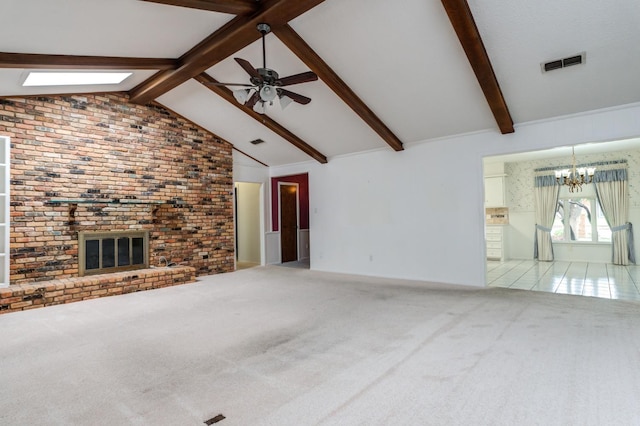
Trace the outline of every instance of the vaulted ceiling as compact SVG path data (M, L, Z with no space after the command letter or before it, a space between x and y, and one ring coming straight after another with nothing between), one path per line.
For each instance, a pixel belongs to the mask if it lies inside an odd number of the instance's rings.
M496 135L512 133L521 123L640 101L640 2L629 0L535 1L461 0L262 0L3 0L3 24L0 28L0 96L126 91L136 103L158 102L231 142L236 149L269 166L311 161L325 163L335 156L377 149L403 150L405 144L495 128ZM287 87L313 100L308 105L293 104L283 111L275 104L261 115L235 101L229 88L209 84L216 81L248 83L249 76L232 58L244 58L257 67L262 65L262 46L256 24L269 23L273 31L266 36L267 67L285 76L312 70L320 80ZM78 69L131 70L133 75L117 86L25 87L21 85L29 69ZM586 63L543 74L541 63L586 52ZM250 144L254 139L264 139L263 145Z

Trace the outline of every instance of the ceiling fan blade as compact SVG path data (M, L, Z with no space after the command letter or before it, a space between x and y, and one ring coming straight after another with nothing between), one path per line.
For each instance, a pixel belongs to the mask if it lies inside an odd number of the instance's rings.
M311 98L289 91L285 89L280 89L279 87L278 92L278 93L280 97L285 96L289 97L291 99L296 102L304 105L308 104L311 100Z
M298 74L281 78L276 81L276 85L281 86L285 86L303 83L312 81L316 81L319 77L314 73L310 71Z
M253 94L248 100L245 104L245 106L249 108L253 108L256 103L260 100L260 96L258 92L254 92Z
M211 82L205 82L204 84L208 86L232 86L251 87L256 87L252 84L238 83L231 83Z
M241 58L234 58L234 59L250 76L259 80L262 81L262 78L258 72L248 61Z

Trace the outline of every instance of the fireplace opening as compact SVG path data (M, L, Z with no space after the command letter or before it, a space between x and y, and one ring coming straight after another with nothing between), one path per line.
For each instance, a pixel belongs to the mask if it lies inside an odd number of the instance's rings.
M130 231L96 232L80 231L79 236L79 276L131 270L149 267L148 231Z

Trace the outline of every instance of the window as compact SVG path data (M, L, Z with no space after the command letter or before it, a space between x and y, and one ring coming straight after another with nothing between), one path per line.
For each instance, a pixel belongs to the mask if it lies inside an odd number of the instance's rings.
M79 276L144 268L148 267L148 231L137 232L113 232L101 233L79 232Z
M601 208L595 197L568 197L564 198L560 198L557 205L555 219L552 227L551 236L553 242L611 242L611 231L607 223Z
M103 72L93 71L85 72L81 71L67 72L56 71L52 72L42 71L31 71L23 82L23 86L49 86L72 85L91 85L114 84L118 84L133 74L130 72Z

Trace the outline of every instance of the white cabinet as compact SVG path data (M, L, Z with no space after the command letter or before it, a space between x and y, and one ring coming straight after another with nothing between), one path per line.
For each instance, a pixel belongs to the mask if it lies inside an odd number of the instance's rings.
M0 287L7 287L10 283L9 279L10 275L9 259L10 255L9 244L10 226L10 213L9 208L10 202L9 197L10 177L9 166L10 138L2 136L0 136Z
M506 242L506 227L499 225L487 225L485 229L486 249L486 255L488 260L505 260Z
M504 176L492 176L490 177L485 177L484 181L485 183L484 193L485 197L485 207L502 207L506 206L505 197Z

